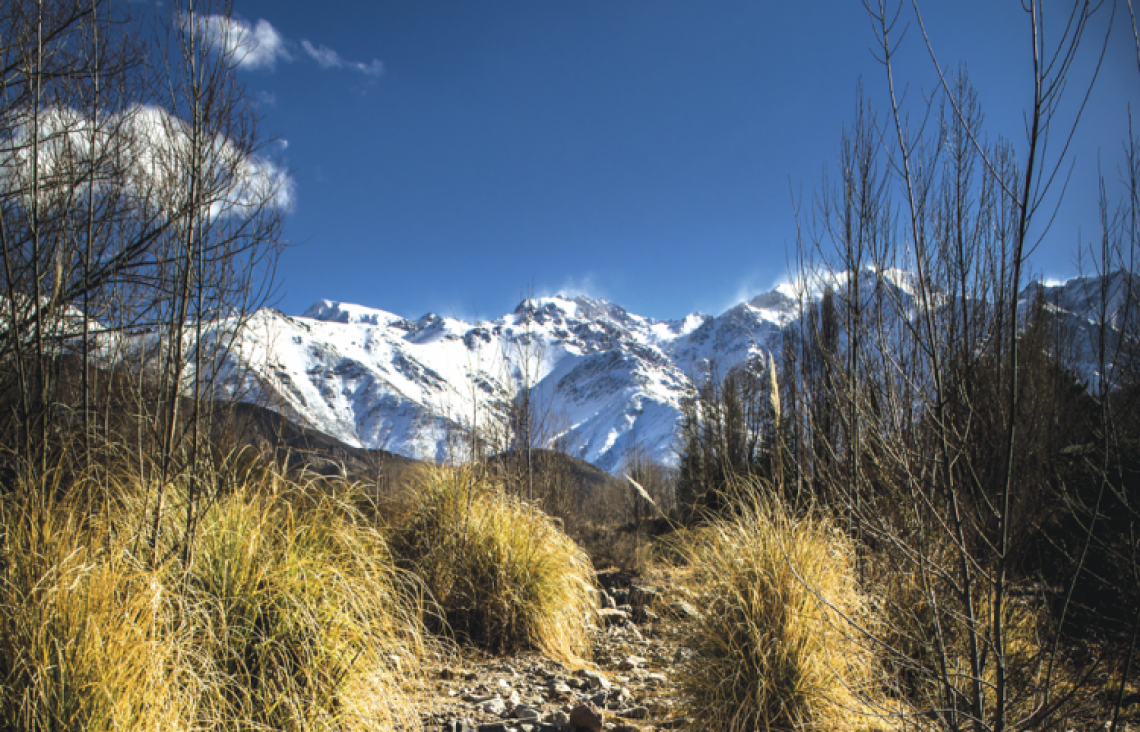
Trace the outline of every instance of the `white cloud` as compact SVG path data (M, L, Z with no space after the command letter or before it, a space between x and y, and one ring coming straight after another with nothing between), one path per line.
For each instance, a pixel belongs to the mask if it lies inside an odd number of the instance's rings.
M381 75L384 69L382 62L376 59L368 63L347 60L334 50L323 45L315 46L306 39L302 39L301 45L305 52L311 57L323 68L345 68L375 77Z
M232 59L238 67L251 70L264 69L273 70L279 60L292 61L297 44L285 38L266 20L260 19L252 25L245 21L221 15L196 15L184 14L181 22L183 33L188 32L192 28L206 36L207 42ZM369 62L354 61L344 58L335 50L323 45L315 46L304 38L300 44L304 52L322 68L352 70L371 77L379 77L384 71L384 65L379 59L373 59ZM272 95L263 100L258 100L273 105Z
M211 181L212 189L206 192L203 203L212 218L251 215L262 209L289 209L295 199L295 185L289 173L269 160L240 150L231 140L218 135L196 156L190 155L190 137L186 123L155 106L135 105L119 115L100 119L97 128L83 113L64 107L41 111L37 126L40 143L34 157L31 124L18 125L5 152L0 155L0 191L32 191L33 172L38 168L40 180L50 183L38 186L41 207L64 207L76 205L75 180L95 167L96 187L117 187L129 193L143 208L161 217L187 210L191 177L188 161L197 156L200 166L198 180ZM121 160L129 161L125 169L118 167Z
M580 276L567 276L557 288L539 287L534 296L542 298L559 296L569 298L581 296L591 299L605 299L605 295L593 272Z
M123 127L132 162L129 186L147 198L150 204L160 210L175 211L186 209L190 179L190 137L186 123L157 107L137 106L127 111ZM251 215L264 208L287 210L292 206L295 196L295 185L288 172L262 157L245 153L224 136L218 136L198 156L201 167L198 178L215 182L201 205L208 206L210 218Z
M255 96L256 100L259 105L272 106L276 106L276 97L275 93L266 91L258 91Z
M206 35L208 42L233 59L241 69L274 69L278 60L291 61L292 56L288 49L288 43L268 21L260 19L252 26L244 21L220 15L194 16L194 26ZM182 27L184 32L188 31L191 23L190 16L183 16Z

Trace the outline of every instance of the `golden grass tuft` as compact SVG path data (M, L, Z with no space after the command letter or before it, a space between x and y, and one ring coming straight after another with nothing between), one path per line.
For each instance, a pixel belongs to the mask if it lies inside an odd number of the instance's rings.
M691 701L687 711L695 718L694 728L714 730L864 730L881 728L878 710L868 705L868 700L879 698L877 660L848 622L868 623L868 608L856 585L853 544L824 517L795 517L760 484L742 484L733 490L736 515L712 519L706 526L683 534L676 549L681 561L677 570L687 591L698 599L703 611L690 640L696 656L681 671L681 685Z
M585 553L540 508L510 495L499 485L468 470L437 467L423 470L417 477L402 515L396 519L391 543L398 554L422 580L440 606L444 620L459 640L497 653L532 648L553 659L573 665L581 664L590 651L589 627L596 607L593 567Z
M180 610L178 599L166 590L160 573L151 571L133 557L124 538L91 529L81 501L56 498L51 486L18 486L0 499L0 531L4 532L0 555L0 658L5 682L0 691L0 728L14 730L82 729L178 729L194 716L201 689L200 679L186 663L190 639L176 620Z
M0 728L14 730L78 729L387 730L416 726L419 717L405 686L416 676L425 644L415 586L394 565L381 532L356 509L353 489L339 484L308 485L287 481L268 468L239 475L234 492L204 499L190 552L181 551L186 496L181 478L169 485L156 556L149 551L151 501L137 482L128 479L104 480L98 486L16 485L0 499L0 667L5 672L0 694Z
M186 592L200 618L196 640L218 682L217 718L251 720L263 727L286 730L330 729L345 730L390 729L413 721L400 684L415 671L424 648L417 612L407 605L407 580L397 573L383 537L344 499L269 477L267 485L248 485L214 505L203 518L192 561L184 568Z

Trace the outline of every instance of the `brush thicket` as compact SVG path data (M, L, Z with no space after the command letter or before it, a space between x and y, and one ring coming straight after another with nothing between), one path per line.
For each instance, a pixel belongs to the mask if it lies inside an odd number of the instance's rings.
M400 558L421 578L441 609L441 619L457 639L497 653L531 648L568 664L580 664L590 649L589 629L596 606L593 568L586 554L538 507L506 493L501 486L466 469L437 468L424 469L418 476L402 514L394 523L392 543Z
M730 490L732 514L711 519L706 526L684 534L676 550L684 566L678 568L688 592L701 601L702 613L689 639L696 656L681 671L681 683L691 702L688 711L695 719L695 728L713 730L846 730L879 729L881 708L867 702L879 698L875 657L851 623L868 623L868 608L856 585L853 544L827 520L817 516L795 517L760 484L745 484Z

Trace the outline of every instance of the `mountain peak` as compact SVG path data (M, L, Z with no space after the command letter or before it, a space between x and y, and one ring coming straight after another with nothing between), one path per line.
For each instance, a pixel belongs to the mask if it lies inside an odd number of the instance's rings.
M323 299L313 304L301 317L325 322L349 324L361 324L379 326L385 326L403 319L398 316L386 311L353 304Z

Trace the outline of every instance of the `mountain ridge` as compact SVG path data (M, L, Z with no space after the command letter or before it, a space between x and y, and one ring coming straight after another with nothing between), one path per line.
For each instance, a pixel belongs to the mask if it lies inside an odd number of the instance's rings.
M429 313L413 320L380 309L321 299L299 317L268 309L255 312L227 362L222 382L234 397L259 403L355 447L385 450L421 460L465 459L471 430L501 435L512 399L525 390L541 421L541 444L557 443L570 454L611 472L618 469L624 456L635 446L652 458L668 463L676 461L674 439L683 401L693 395L695 382L715 363L722 372L752 359L778 358L785 332L798 322L800 306L786 285L737 304L716 316L694 313L681 319L664 321L635 314L608 300L561 296L526 298L511 313L474 323ZM1078 328L1089 327L1089 315L1068 309L1088 308L1100 282L1082 278L1060 286L1038 284L1048 301ZM892 271L878 280L894 288L898 297L913 299L908 275ZM812 300L826 287L838 288L845 274L814 290ZM1087 357L1079 365L1086 372L1093 366ZM1033 283L1022 292L1028 299Z

